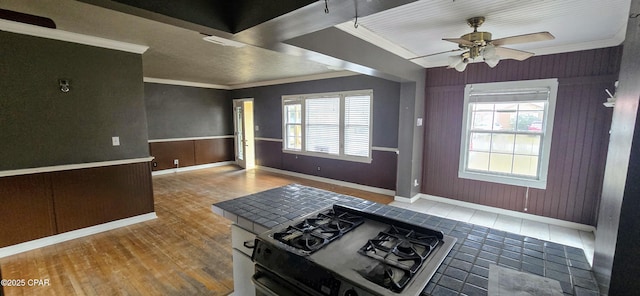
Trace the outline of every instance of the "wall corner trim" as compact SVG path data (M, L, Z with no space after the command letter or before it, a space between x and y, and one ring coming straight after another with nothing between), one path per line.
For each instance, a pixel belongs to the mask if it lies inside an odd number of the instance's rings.
M149 47L147 46L134 44L87 35L56 29L52 29L18 22L0 19L0 30L15 33L63 41L98 47L122 51L140 54L143 54Z
M109 222L102 224L62 233L55 235L46 237L9 246L0 248L0 258L2 258L35 249L56 244L62 242L95 234L142 222L152 220L158 218L155 212L149 213Z
M0 171L0 177L4 177L13 176L33 174L60 171L80 169L102 167L118 165L138 163L144 162L148 162L152 161L155 157L146 157L144 158L126 159L118 160L84 163L61 165L42 167L11 170Z

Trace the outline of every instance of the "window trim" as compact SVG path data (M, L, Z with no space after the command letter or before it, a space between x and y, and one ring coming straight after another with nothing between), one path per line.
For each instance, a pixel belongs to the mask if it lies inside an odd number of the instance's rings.
M372 163L373 139L373 108L374 98L372 89L367 89L363 90L358 90L334 92L288 95L282 95L282 140L283 138L282 152L285 153L332 159L366 163ZM321 97L340 97L339 140L339 154L334 154L319 152L305 151L306 143L306 108L305 99L323 98ZM345 155L344 150L345 113L345 97L357 95L365 95L370 97L369 112L369 136L368 157ZM301 104L301 150L288 149L287 145L286 120L285 105Z
M558 87L558 78L550 79L528 80L519 81L501 82L474 84L469 84L465 86L462 125L458 177L460 178L504 184L542 189L546 189L554 121ZM468 134L471 127L470 116L470 97L471 91L488 92L493 91L504 93L510 90L517 91L521 91L529 89L539 89L542 88L548 88L549 92L547 103L547 107L544 114L545 120L543 127L543 132L541 153L539 156L539 174L538 178L530 178L496 174L473 171L468 171L466 168L468 157L469 138Z

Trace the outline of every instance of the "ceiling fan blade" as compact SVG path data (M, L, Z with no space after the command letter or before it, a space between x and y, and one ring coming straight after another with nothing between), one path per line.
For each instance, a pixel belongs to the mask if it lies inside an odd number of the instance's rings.
M534 55L534 53L518 50L509 48L499 47L495 47L496 55L497 55L502 59L514 59L520 61L522 61Z
M465 50L461 48L457 48L459 49L456 49L440 52L426 55L410 58L407 60L414 60L427 57L438 55L442 54L447 53L455 52Z
M498 46L515 44L541 41L552 40L556 38L549 32L539 32L535 33L513 36L507 37L494 40L491 41L491 44Z
M473 46L474 44L474 43L465 39L459 38L443 38L442 40L451 42L459 44L465 46Z

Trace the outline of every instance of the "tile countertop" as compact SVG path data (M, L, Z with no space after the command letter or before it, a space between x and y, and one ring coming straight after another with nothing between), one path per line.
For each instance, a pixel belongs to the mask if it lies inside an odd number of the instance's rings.
M458 238L454 247L427 286L421 295L487 295L489 265L494 264L554 279L560 282L565 295L599 295L597 283L582 249L571 247L471 224L429 215L301 185L293 184L218 203L212 205L213 212L228 218L242 227L255 233L260 233L288 221L294 220L337 203L398 220L443 231L447 235Z

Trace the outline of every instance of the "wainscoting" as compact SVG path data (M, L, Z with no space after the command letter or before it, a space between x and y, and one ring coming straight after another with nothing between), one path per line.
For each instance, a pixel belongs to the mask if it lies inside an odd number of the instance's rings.
M363 185L384 189L392 190L396 189L397 154L395 148L380 148L374 147L372 151L372 163L366 163L356 162L293 154L282 152L282 142L274 139L256 139L256 165L305 174L320 177Z
M155 171L213 163L234 160L234 147L233 136L222 136L218 137L183 139L174 139L150 140L149 143L150 154L155 158L152 163L152 170ZM173 163L177 158L178 164Z
M146 161L114 165L107 165L103 163L96 167L51 171L0 177L0 200L3 204L0 208L0 217L4 217L0 226L0 247L4 247L53 235L143 214L154 212L154 207L150 168L150 162Z

